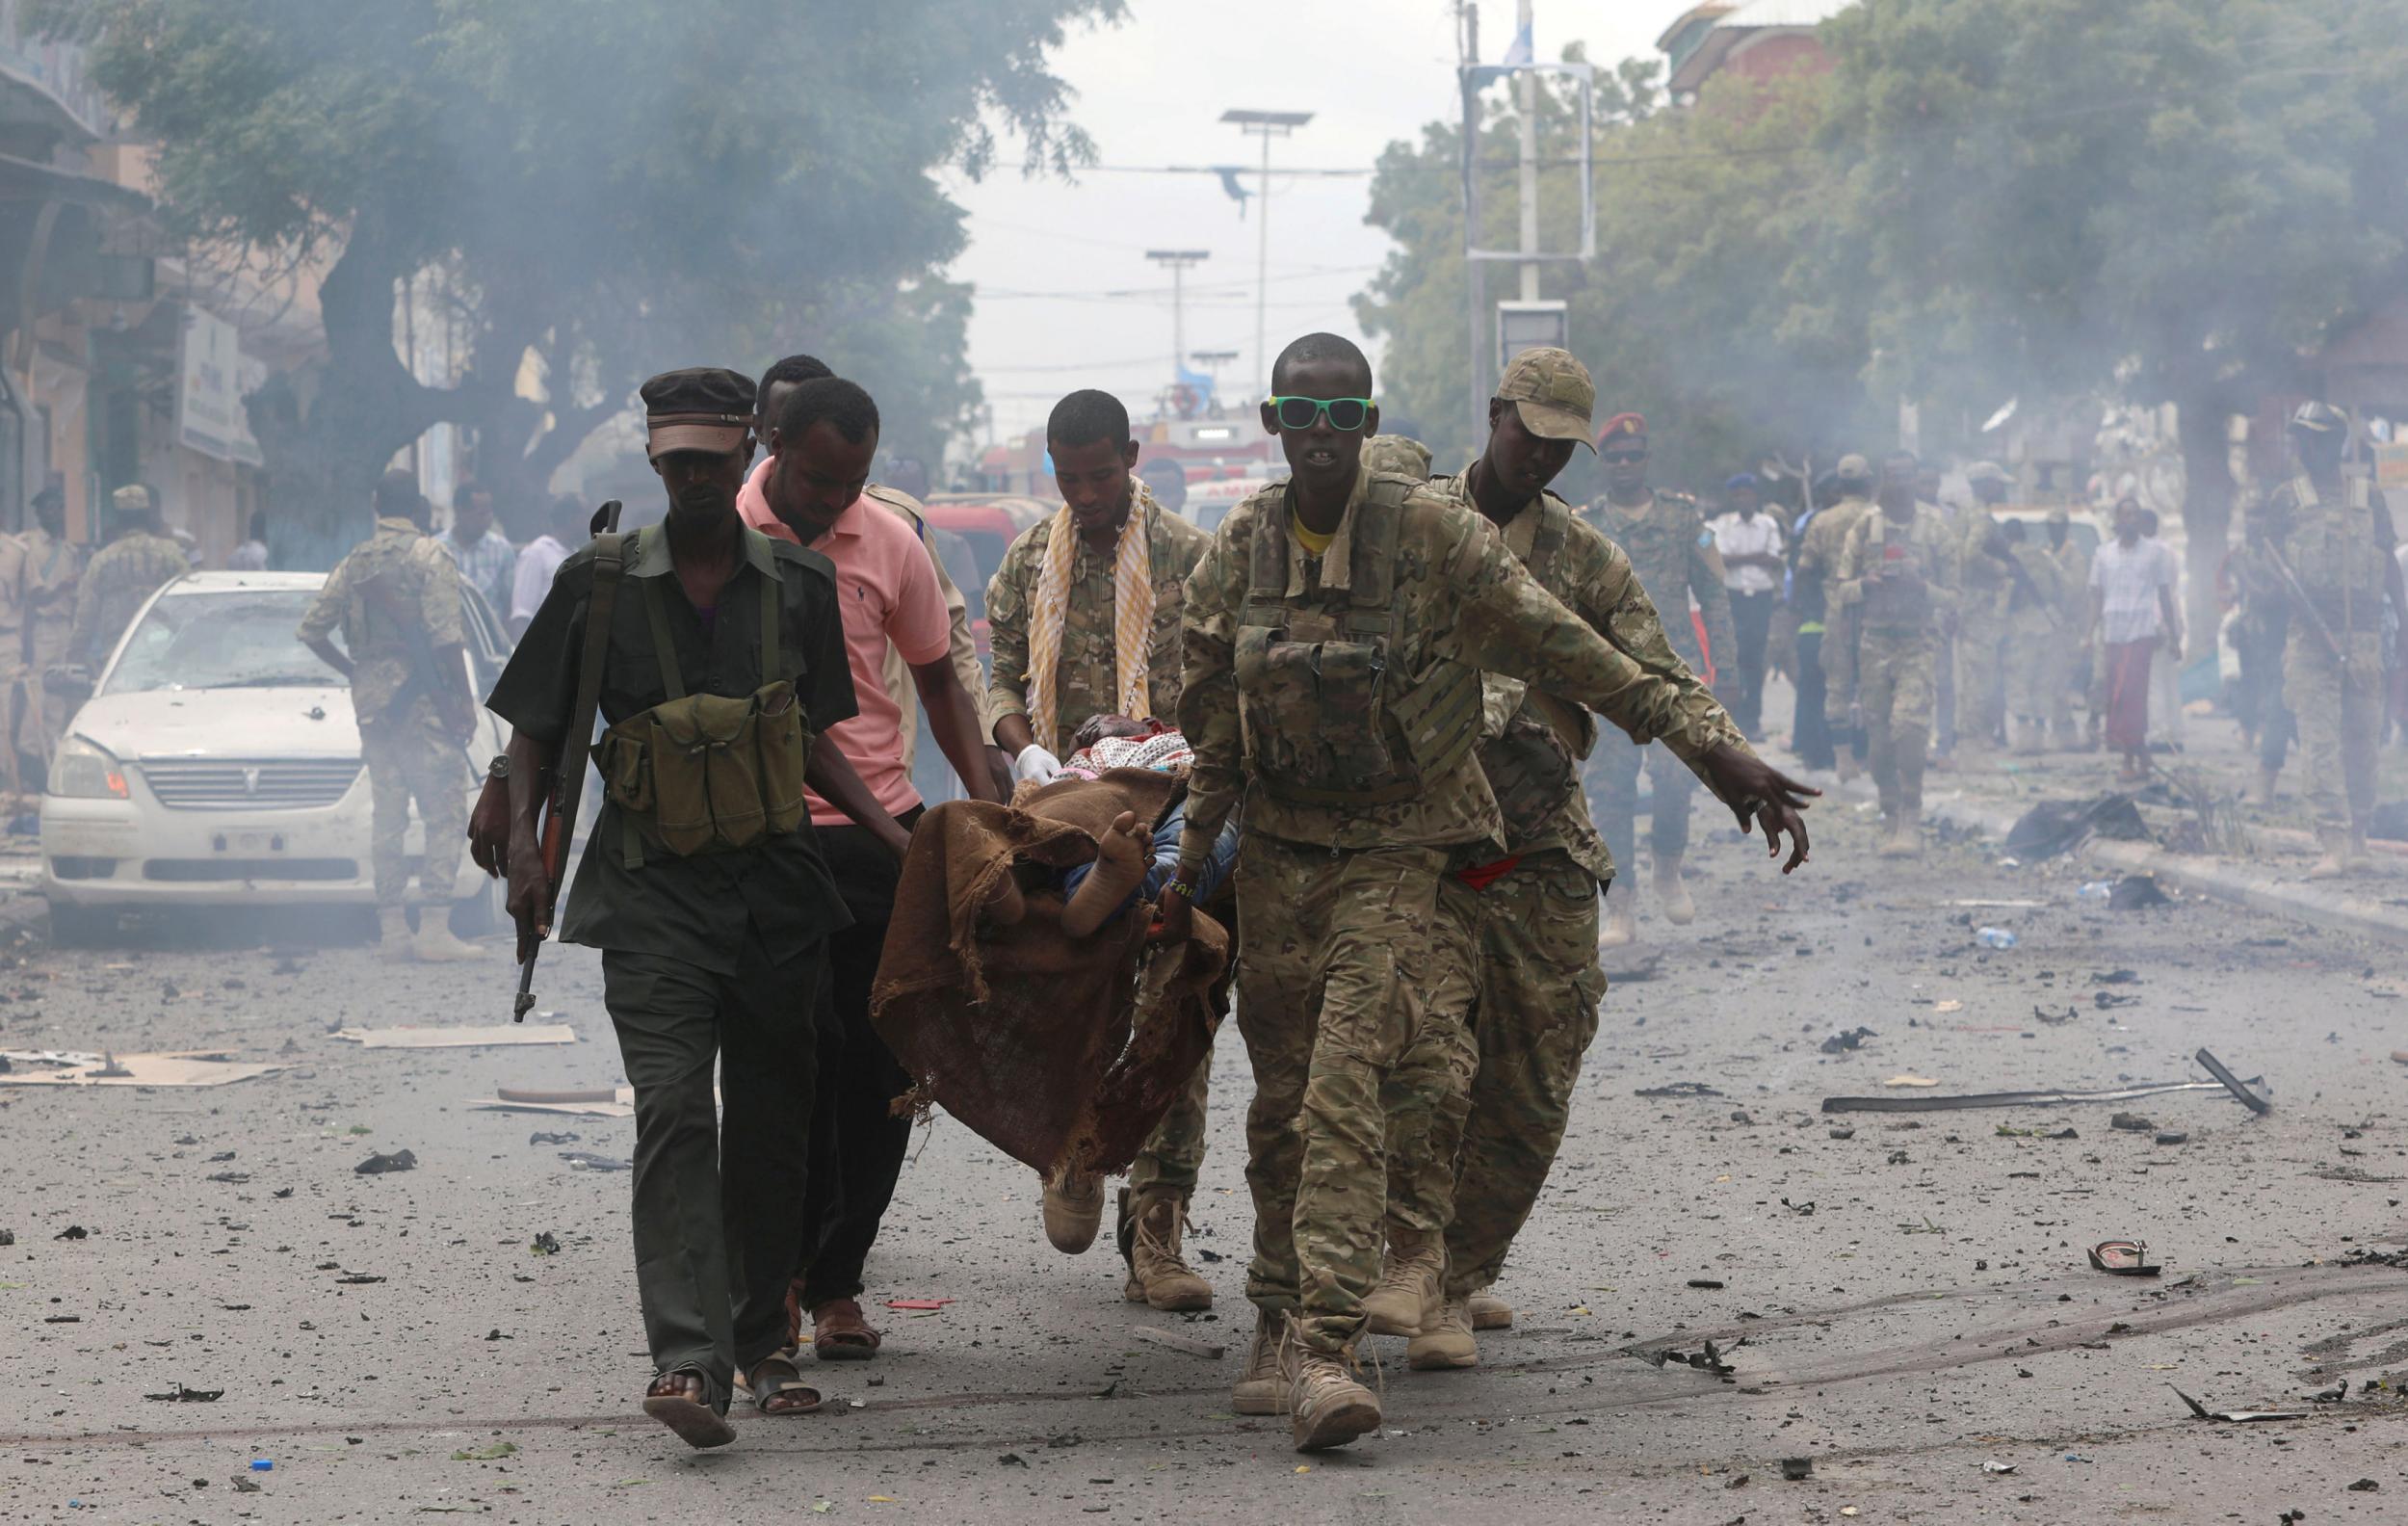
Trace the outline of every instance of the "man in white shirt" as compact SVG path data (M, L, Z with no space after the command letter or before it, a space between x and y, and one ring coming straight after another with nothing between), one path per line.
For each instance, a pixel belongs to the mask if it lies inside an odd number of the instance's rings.
M436 539L457 564L463 580L475 589L497 613L510 594L510 578L517 548L495 527L494 498L490 489L464 480L455 489L452 526Z
M1730 601L1737 646L1738 691L1728 705L1736 722L1752 741L1761 738L1761 706L1767 674L1766 656L1771 616L1779 601L1785 568L1785 542L1778 517L1763 509L1759 481L1752 473L1740 473L1726 481L1723 496L1728 511L1710 524L1725 570L1724 583Z
M513 569L506 619L513 640L522 635L552 587L556 571L573 548L589 540L587 515L577 500L564 496L552 500L547 529L518 552Z
M2179 662L2182 635L2173 559L2163 543L2143 539L2146 511L2129 495L2115 505L2115 539L2102 545L2093 559L2090 577L2091 601L2083 637L2098 635L2105 644L2107 743L2124 758L2119 783L2143 780L2148 775L2147 723L2150 671L2156 652L2162 646L2170 662Z

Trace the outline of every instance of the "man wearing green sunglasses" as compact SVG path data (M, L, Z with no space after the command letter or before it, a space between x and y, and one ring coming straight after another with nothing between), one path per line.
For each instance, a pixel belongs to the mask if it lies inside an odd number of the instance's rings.
M1361 468L1364 444L1378 423L1369 361L1345 338L1317 333L1292 343L1275 363L1262 423L1279 437L1293 476L1255 494L1227 515L1188 584L1180 724L1195 750L1178 875L1160 899L1163 940L1184 939L1191 924L1191 891L1242 792L1247 803L1235 881L1241 943L1236 1009L1257 1081L1247 1127L1256 1244L1247 1288L1259 1322L1232 1404L1241 1415L1289 1411L1298 1450L1343 1445L1381 1424L1379 1402L1353 1375L1352 1350L1380 1273L1389 1106L1414 1089L1467 1086L1477 1063L1467 1024L1474 995L1478 892L1454 874L1505 853L1505 827L1479 761L1483 669L1602 713L1638 738L1661 738L1695 766L1745 825L1761 814L1767 841L1794 869L1806 856L1801 793L1742 748L1719 744L1700 726L1681 686L1620 651L1539 586L1490 522L1453 494Z

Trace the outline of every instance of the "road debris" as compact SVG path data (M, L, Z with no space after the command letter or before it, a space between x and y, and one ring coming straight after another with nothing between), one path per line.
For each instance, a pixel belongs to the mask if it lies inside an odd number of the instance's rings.
M413 1026L336 1029L329 1037L370 1049L432 1049L436 1048L566 1044L577 1042L576 1031L567 1024L499 1024L442 1027L438 1026Z
M2165 1146L2179 1145L2187 1143L2187 1133L2184 1131L2165 1130L2156 1134L2154 1142L2157 1145Z
M1838 1054L1857 1050L1865 1039L1879 1037L1876 1033L1868 1027L1860 1026L1852 1030L1835 1032L1824 1039L1819 1045L1819 1052L1826 1054Z
M1824 1098L1820 1107L1823 1113L1871 1112L1911 1112L2026 1106L2045 1106L2087 1102L2120 1101L2177 1092L2228 1091L2221 1082L2147 1083L2097 1091L2053 1090L1922 1096L1841 1096ZM2236 1081L2233 1086L2246 1092L2246 1087ZM2262 1078L2253 1078L2252 1084L2262 1084Z
M605 1171L632 1171L632 1162L580 1150L561 1151L558 1158L569 1164L572 1170Z
M1638 1097L1655 1099L1722 1097L1725 1093L1710 1086L1696 1082L1675 1082L1663 1086L1639 1090L1634 1093Z
M2253 1088L2263 1084L2263 1078L2254 1078L2246 1085L2203 1046L2194 1054L2194 1059L2222 1084L2233 1095L2255 1113L2264 1116L2271 1112L2271 1103Z
M2249 1423L2307 1419L2309 1411L2300 1409L2287 1410L2212 1410L2178 1388L2173 1389L2197 1418L2232 1423Z
M1129 1333L1136 1338L1191 1355L1208 1359L1220 1359L1227 1349L1222 1345L1151 1326L1132 1325L1127 1328Z
M2151 836L2132 796L2109 793L2084 801L2047 801L2033 806L2013 824L2003 843L2006 853L2028 863L2036 863L2069 852L2093 835L2127 841L2146 841Z
M354 1167L354 1173L365 1175L382 1174L414 1170L418 1161L411 1150L405 1148L391 1153L375 1153Z
M1883 1080L1882 1086L1894 1088L1933 1088L1941 1084L1937 1079L1923 1077L1909 1073L1902 1073Z
M2155 1277L2160 1275L2161 1267L2148 1262L2145 1243L2126 1240L2110 1240L2092 1247L2087 1252L2090 1265L2095 1269L2115 1276Z
M2111 910L2126 911L2173 905L2173 899L2165 894L2153 875L2141 874L2125 877L2117 881L2108 898L2108 906Z
M1990 1475L2008 1475L2017 1472L2019 1464L1993 1460L1983 1461L1981 1465L1983 1473Z
M162 1393L150 1393L144 1396L146 1400L164 1402L186 1403L215 1403L222 1397L225 1389L202 1390L191 1388L178 1381L170 1391Z
M2113 1129L2132 1132L2147 1132L2156 1129L2154 1121L2145 1117L2128 1112L2117 1112L2110 1118L2109 1126Z
M451 1460L497 1460L516 1455L520 1449L513 1442L500 1441L482 1448L455 1450L451 1455Z
M54 1241L78 1241L88 1238L90 1232L81 1224L70 1224L68 1227L53 1236Z
M6 1057L13 1064L0 1073L0 1085L165 1088L201 1088L221 1086L275 1073L288 1067L276 1064L233 1063L221 1051L192 1051L175 1053L118 1055L47 1052L33 1054L11 1052ZM27 1064L56 1067L32 1070L23 1068Z
M634 1118L634 1095L632 1087L579 1090L549 1090L530 1088L498 1087L494 1097L470 1099L469 1106L479 1111L514 1111L598 1118Z
M531 1254L541 1256L558 1255L563 1249L556 1235L548 1230L539 1233L530 1242L529 1250Z
M1779 1464L1782 1478L1787 1481L1803 1481L1813 1474L1812 1459L1796 1457L1781 1459Z

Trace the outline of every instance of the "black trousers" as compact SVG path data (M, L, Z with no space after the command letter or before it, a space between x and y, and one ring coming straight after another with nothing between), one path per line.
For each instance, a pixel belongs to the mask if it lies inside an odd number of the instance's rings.
M807 1309L831 1300L855 1297L862 1291L865 1263L896 1187L909 1143L910 1119L890 1116L889 1103L909 1089L909 1077L869 1023L870 999L899 883L900 861L865 829L847 826L815 829L829 870L856 924L829 940L830 998L821 1009L818 1095L807 1190L803 1197L802 1304ZM925 809L917 807L898 818L906 829L914 827Z
M1801 631L1796 640L1796 684L1792 749L1807 768L1828 770L1836 765L1836 756L1826 719L1826 681L1819 656L1824 635L1819 631Z
M1762 700L1767 678L1766 656L1770 621L1780 597L1775 592L1756 593L1731 592L1729 596L1737 647L1739 687L1735 701L1729 708L1742 732L1752 740L1762 735Z
M616 1033L636 1107L632 1224L640 1297L650 1355L657 1371L700 1374L710 1405L724 1413L733 1377L785 1345L785 1293L803 1242L790 1207L805 1187L817 1059L816 1010L824 1004L826 941L772 951L749 932L733 974L721 974L672 957L604 951L605 1003ZM723 1067L724 1117L714 1099L714 1064Z

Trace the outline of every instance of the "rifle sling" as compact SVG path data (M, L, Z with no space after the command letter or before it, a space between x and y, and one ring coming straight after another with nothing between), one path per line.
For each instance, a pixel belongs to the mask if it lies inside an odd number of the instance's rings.
M589 600L584 645L578 671L578 686L569 733L563 738L556 771L559 800L556 809L563 823L563 881L568 875L566 862L587 771L587 750L590 743L604 673L616 594L627 561L629 536L611 531L596 537L592 585ZM556 900L561 886L556 883L550 889Z

